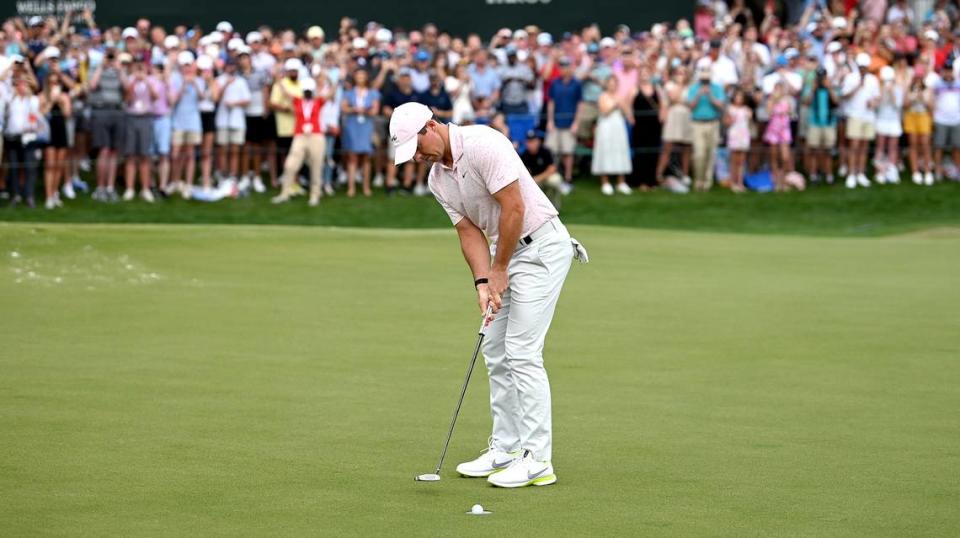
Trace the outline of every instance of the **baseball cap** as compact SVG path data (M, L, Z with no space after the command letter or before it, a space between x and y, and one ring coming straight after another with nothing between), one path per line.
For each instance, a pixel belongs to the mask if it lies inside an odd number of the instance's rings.
M528 38L528 34L526 30L522 29L517 29L517 30L513 32L513 39L526 39Z
M121 37L124 39L131 38L135 39L139 37L139 33L135 28L131 27L126 27L122 32Z
M284 63L282 68L286 71L299 71L302 67L302 61L297 58L288 58Z
M526 136L527 139L531 139L535 138L543 140L543 132L535 129L531 129L527 131Z
M847 27L847 20L843 17L833 17L831 24L834 29L839 29Z
M412 72L412 70L408 67L401 67L398 71L398 76L411 76Z
M537 44L540 46L549 46L553 44L553 38L551 34L546 32L541 32L537 37Z
M250 47L244 44L236 49L236 53L238 56L243 55L250 55L251 51Z
M512 34L511 30L508 28L502 28L497 32L497 36L500 37L510 38Z
M306 35L308 39L312 39L317 38L323 39L325 37L325 33L323 29L319 25L315 25L310 27L307 31Z
M307 92L305 91L316 92L316 81L312 78L305 78L299 81L300 85L302 91Z
M425 61L429 61L430 59L430 55L427 51L421 50L416 53L415 57L415 61L420 62Z
M893 67L889 66L884 66L880 71L880 79L883 81L893 81L895 78L895 71Z
M392 31L386 28L381 28L376 32L375 37L376 41L380 43L388 43L392 41L393 37Z
M165 37L163 44L165 48L170 49L178 47L180 43L179 37L175 35L169 35Z
M931 29L924 32L923 37L929 40L936 41L939 39L939 35L936 31Z
M216 30L225 33L233 33L233 27L231 23L227 21L221 21L216 25Z
M57 47L53 46L47 46L43 51L43 55L47 58L60 58L60 51Z
M231 38L228 42L227 47L228 51L237 50L241 47L245 46L244 41L239 38Z
M862 52L856 55L856 64L860 67L869 67L871 61L871 57L868 53Z
M587 45L587 53L590 54L595 54L599 51L599 47L596 43L592 42Z
M841 51L843 47L841 43L836 41L833 41L827 45L826 51L832 54Z
M28 25L32 27L35 26L39 26L43 25L44 21L42 17L40 16L35 15L35 16L30 17L28 21Z
M791 60L799 56L799 53L797 49L792 47L787 49L784 52L784 56L789 60Z
M352 40L352 47L355 49L366 49L369 45L366 39L361 37L357 37Z
M250 31L246 36L246 42L249 44L255 42L262 42L263 38L262 34L258 31Z
M616 42L613 38L609 37L605 37L601 39L599 44L601 48L611 48L616 46Z
M558 63L561 67L570 66L572 63L569 57L564 56L559 58Z
M194 57L193 52L186 50L180 52L177 56L177 63L182 66L191 65L194 63Z
M209 56L205 55L202 55L196 60L197 68L202 71L205 70L212 69L214 65L213 59Z
M780 54L776 59L776 65L781 67L786 66L788 65L789 61L786 55L784 54Z
M395 148L395 166L411 160L416 153L418 142L418 133L432 117L432 113L428 107L420 103L409 102L401 105L394 110L390 120L389 129L391 140Z
M211 41L219 43L223 41L224 39L224 33L218 30L214 30L216 31L211 32L208 37L209 37Z

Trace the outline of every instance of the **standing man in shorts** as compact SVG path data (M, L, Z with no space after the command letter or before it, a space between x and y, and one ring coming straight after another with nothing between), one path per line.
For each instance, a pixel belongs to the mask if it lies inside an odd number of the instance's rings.
M430 190L449 216L458 233L462 252L472 273L481 312L492 306L495 317L490 324L483 350L489 374L493 431L489 446L477 459L459 465L456 470L464 476L485 477L496 487L516 487L553 484L557 479L552 463L551 393L542 355L544 343L564 281L574 256L586 263L586 252L568 233L553 206L534 182L507 137L484 125L460 127L436 122L430 109L420 103L407 103L395 108L389 125L397 165L412 159L432 164L428 182Z
M955 78L952 62L946 62L940 70L940 81L934 85L934 105L933 110L934 132L934 149L935 176L937 181L942 181L944 176L943 169L943 155L945 151L950 151L954 166L960 166L960 83Z
M875 137L876 110L880 95L879 80L867 70L872 60L868 53L859 53L856 58L858 72L852 72L845 77L843 85L843 97L846 102L846 112L847 122L846 135L849 141L848 157L849 156L848 174L845 187L852 189L858 187L869 187L871 184L865 173L869 144Z
M578 128L580 104L582 100L582 84L573 77L573 69L569 58L563 57L558 60L561 71L561 77L552 83L549 90L549 100L547 104L547 146L562 163L562 171L565 182L558 188L562 194L567 194L573 189L571 184L573 168L574 154L576 147L576 135Z
M97 187L93 195L93 200L115 202L118 198L114 188L117 170L117 153L121 146L124 117L123 107L126 76L121 66L115 50L111 49L106 52L103 62L95 70L89 81L89 102L91 106L91 117L92 145L97 154L96 174L97 180Z
M240 74L246 81L250 94L250 101L245 109L246 121L246 144L243 149L242 163L243 177L240 182L240 191L249 183L256 193L264 193L266 189L261 177L261 167L264 155L264 146L268 138L269 131L267 123L274 121L268 114L268 102L270 83L270 75L268 71L254 68L249 47L245 46L238 49L238 59Z
M155 87L147 77L147 68L143 60L137 59L133 61L131 74L125 87L126 101L126 111L124 127L123 152L125 160L125 169L124 176L126 187L123 197L123 201L132 201L135 196L136 173L140 173L142 199L151 204L154 200L151 190L151 152L153 144L154 114L153 116L154 101L159 97Z

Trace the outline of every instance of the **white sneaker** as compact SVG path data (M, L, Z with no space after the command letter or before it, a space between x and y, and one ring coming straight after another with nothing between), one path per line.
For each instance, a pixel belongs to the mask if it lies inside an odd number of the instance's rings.
M838 169L838 173L841 177L842 176L847 174L847 167L845 164L841 164Z
M429 190L425 185L419 184L414 187L414 195L417 196L425 196L429 194Z
M330 184L324 184L323 187L323 191L326 196L334 196L335 192L333 186Z
M465 462L457 465L456 470L459 474L468 477L487 477L495 473L501 472L510 466L518 457L520 452L508 453L500 450L494 447L491 438L488 448L484 449L479 457L471 461Z
M129 188L125 190L123 197L123 201L127 202L132 201L135 197L136 193L134 188Z
M685 186L690 187L692 184L692 178L688 176L684 176L680 178L680 180Z
M895 166L889 166L887 170L886 181L891 184L900 184L900 174L899 169Z
M531 451L525 450L522 457L517 458L505 470L489 475L486 481L495 486L509 488L523 487L531 485L538 486L543 486L555 483L557 479L554 469L550 461L536 461Z
M63 204L60 198L59 193L54 193L54 194L53 198L55 207L63 207Z
M55 199L52 197L47 197L44 204L45 209L50 210L52 210L56 208Z
M878 172L875 177L874 181L878 184L882 184L886 183L885 173L879 172Z
M928 171L924 176L923 180L923 184L927 186L932 186L934 182L934 177L932 173L933 172Z
M846 181L846 188L851 189L853 189L857 187L857 180L856 176L851 174L851 175L847 176Z
M616 191L621 194L625 195L629 195L632 194L632 189L625 183L618 183L616 187Z
M143 201L150 203L154 203L155 199L153 194L150 189L142 189L140 194Z
M565 181L559 185L558 189L563 196L567 196L572 193L573 189L573 185L570 183Z
M188 200L192 198L192 187L188 184L184 183L180 191L183 199Z
M924 183L924 179L922 174L918 171L912 174L912 179L913 183L917 185L921 185Z
M248 191L252 186L252 182L250 179L249 175L244 175L239 181L236 186L239 193L244 193Z
M62 189L63 195L68 199L72 200L75 199L76 195L74 188L71 181L67 181L63 183Z
M864 187L870 187L871 185L870 181L869 180L865 174L859 174L856 179L859 186Z
M609 184L603 184L601 188L602 195L611 196L615 193L614 189L612 185L608 183Z
M259 175L255 175L252 182L253 190L257 193L262 193L266 192L266 187Z
M374 178L372 184L373 188L382 188L384 185L384 177L382 173L377 173Z

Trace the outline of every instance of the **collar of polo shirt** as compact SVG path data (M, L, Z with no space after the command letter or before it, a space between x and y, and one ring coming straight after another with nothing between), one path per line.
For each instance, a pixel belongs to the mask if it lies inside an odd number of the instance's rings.
M416 153L418 142L418 134L433 116L431 110L423 104L410 102L401 105L394 110L389 124L390 139L395 148L395 165L399 165L412 159Z

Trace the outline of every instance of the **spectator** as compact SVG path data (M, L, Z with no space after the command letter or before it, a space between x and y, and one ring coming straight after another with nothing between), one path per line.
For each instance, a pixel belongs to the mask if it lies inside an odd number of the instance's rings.
M500 92L500 110L505 114L507 123L515 137L512 141L516 144L520 144L522 150L523 135L535 122L530 113L530 107L527 98L527 91L533 88L535 80L534 74L525 61L520 61L517 50L512 44L506 48L507 64L501 67L499 74L502 84Z
M316 82L310 78L302 80L300 87L303 97L291 97L295 119L294 134L289 154L285 160L282 181L283 189L280 195L273 199L274 204L288 201L292 192L291 186L296 180L296 175L306 161L310 170L310 190L308 204L313 207L318 205L322 194L321 186L324 161L326 157L326 138L322 128L321 111L325 101L324 96L315 96Z
M612 76L607 78L604 91L600 96L598 102L599 111L591 169L592 174L600 177L602 194L609 196L614 194L614 187L610 184L609 176L613 175L617 177L616 191L628 196L632 192L624 177L632 172L632 166L626 126L628 121L633 124L632 111L628 104L618 97L618 79Z
M556 194L562 194L560 187L566 183L558 171L551 151L543 145L543 133L532 129L526 135L526 150L521 156L521 160L536 183L549 192L551 200L556 207L560 202L560 197Z
M792 97L789 95L785 81L778 81L775 85L773 92L768 100L767 105L769 120L764 135L764 141L770 145L770 156L771 170L776 190L786 190L785 176L793 170L793 163L791 146L792 142L790 119L793 106Z
M236 60L232 58L227 60L224 68L225 72L216 81L218 106L215 117L216 133L216 142L219 149L219 170L226 173L226 191L245 191L252 185L249 180L240 184L238 179L240 172L240 153L246 139L246 109L253 100L245 77L238 76Z
M416 53L414 58L415 62L410 74L411 82L414 92L418 93L422 93L428 90L430 85L429 77L429 73L431 57L429 52L422 50Z
M648 66L642 66L639 71L638 84L634 95L630 97L633 121L631 141L632 159L632 167L631 182L645 191L657 187L659 183L656 179L656 169L658 161L658 154L653 149L660 143L661 123L659 115L661 109L662 93L659 87L654 84Z
M51 72L45 81L43 93L40 100L40 113L48 118L49 136L44 152L45 207L49 210L62 205L59 196L59 184L62 178L66 182L66 164L69 145L67 129L67 120L72 114L72 105L70 97L61 79L61 73Z
M289 149L292 142L295 120L293 115L292 102L292 97L303 97L299 82L300 78L300 73L303 68L302 62L296 58L289 58L283 62L283 77L273 83L269 99L270 107L274 113L276 129L276 144L277 150L274 154L283 157ZM286 186L290 191L289 196L302 195L303 191L295 181L294 183Z
M892 66L884 66L880 71L880 79L881 83L876 125L877 139L875 147L874 164L876 171L876 177L875 181L879 184L888 183L899 183L899 139L903 135L901 113L904 102L904 89L895 83L896 72Z
M270 83L270 75L268 71L253 68L252 51L248 46L238 50L237 59L239 67L239 74L246 82L250 95L249 104L245 107L246 143L243 147L241 157L243 178L240 182L239 189L244 190L245 185L250 184L256 193L264 193L266 188L262 180L261 173L266 141L270 138L271 134L268 122L272 124L272 118L268 113L268 103Z
M36 155L38 146L37 137L40 127L40 110L39 99L34 95L26 77L17 77L13 81L14 92L7 106L7 114L4 132L5 143L4 144L10 172L6 178L11 200L11 208L23 201L30 208L35 208L34 189L39 166ZM21 186L21 172L23 176L23 181Z
M843 85L843 96L846 101L847 135L849 146L848 174L845 187L852 189L858 186L869 187L870 183L865 173L869 142L875 138L876 108L879 96L879 84L875 76L867 71L872 59L867 53L859 53L855 59L859 71L852 72L845 77Z
M104 62L96 67L90 79L89 101L91 106L91 125L93 150L97 151L97 188L93 196L94 200L103 201L116 201L117 197L114 187L116 179L117 165L117 152L120 148L123 124L123 89L126 85L126 77L115 50L109 48L104 57Z
M467 125L473 122L475 115L471 99L472 85L468 69L467 64L460 62L454 67L452 75L448 76L445 82L445 88L453 103L453 109L452 122L458 125Z
M172 146L173 158L171 174L175 181L170 184L171 189L163 192L169 196L178 186L184 199L191 198L195 172L195 152L202 139L202 126L199 105L201 97L206 91L206 82L198 76L193 54L189 51L181 51L176 58L180 70L170 76L170 100L172 104Z
M944 151L950 151L954 167L960 165L960 83L956 79L953 63L946 63L940 70L940 80L934 87L935 98L933 111L934 131L934 157L936 180L940 181L944 179L943 161Z
M214 144L216 136L216 109L220 91L214 71L214 62L211 56L202 55L197 58L196 66L204 83L198 106L200 113L202 136L200 150L201 176L201 182L205 198L209 198L212 188L212 172L214 152Z
M803 98L803 104L808 110L808 116L806 140L807 146L810 150L806 168L812 181L817 182L820 178L819 174L822 173L827 184L834 183L833 169L831 153L836 145L837 135L836 128L839 97L834 87L827 78L827 70L821 67L816 71L814 82L808 89Z
M475 113L475 118L478 123L488 123L497 105L500 95L501 80L497 73L489 64L489 57L487 52L483 49L475 51L473 62L468 69L470 75L473 105Z
M564 194L569 192L573 174L574 153L576 148L576 134L578 127L578 114L583 96L581 83L574 76L572 63L569 58L563 57L558 62L561 73L560 78L552 82L549 91L549 99L547 103L547 145L551 152L562 160L563 175L565 182L560 188Z
M749 151L751 139L750 132L750 125L753 115L753 111L747 104L746 93L741 89L736 89L731 100L731 106L727 108L726 114L727 132L727 146L730 156L730 188L733 193L740 193L745 192L744 180L746 156Z
M710 82L711 72L709 59L698 64L697 82L688 89L687 100L691 109L693 145L694 189L700 191L710 190L713 181L716 150L719 144L719 121L726 103L723 89L718 85Z
M383 97L383 116L389 121L394 109L405 103L416 101L417 97L412 85L411 70L407 67L402 67L397 72L396 84L386 91ZM411 160L406 162L401 165L403 188L409 191L413 187L416 163ZM386 171L386 186L388 194L393 194L396 190L396 181L397 167L389 165ZM388 158L390 163L394 162L394 144L387 144ZM422 188L418 181L416 189L419 196Z
M171 165L170 161L172 129L171 102L171 93L169 89L169 73L162 57L158 55L151 65L151 73L148 79L156 97L153 102L152 117L153 135L153 143L150 154L157 159L158 188L160 192L166 191L169 181ZM154 198L151 192L149 198ZM144 194L145 199L149 195Z
M134 200L136 172L139 171L141 183L141 198L151 204L154 200L151 190L151 152L153 145L154 123L154 101L159 97L155 87L147 78L147 68L142 60L138 59L134 62L125 86L126 114L124 120L123 152L125 159L125 167L124 178L127 185L122 200L129 201Z
M663 99L661 103L661 118L665 119L661 131L662 147L657 165L655 176L658 183L662 183L664 179L664 173L675 149L679 148L680 158L681 182L688 187L691 183L690 172L690 154L693 137L689 103L687 99L689 81L686 68L681 63L670 69L671 77L664 85Z
M615 43L612 38L603 38L600 43L599 47L592 49L588 46L588 53L595 57L592 62L585 63L580 76L583 83L581 112L578 125L580 129L577 136L585 141L593 138L593 131L599 116L598 105L599 96L603 93L606 79L612 76L611 61L615 54Z
M370 163L368 157L373 153L372 140L372 123L371 118L379 112L380 104L380 95L378 91L369 87L367 71L359 70L354 75L353 87L344 93L341 111L344 116L343 147L347 162L348 197L354 197L356 190L356 175L359 167L362 178L363 195L368 197L372 195L370 183Z
M433 115L433 119L445 124L451 121L453 113L453 105L443 86L443 78L439 72L432 69L429 73L430 85L428 90L417 95L416 100L431 109ZM426 163L418 163L415 194L424 196L430 193L424 182L429 169Z
M934 169L931 146L933 99L933 93L926 83L924 78L919 76L912 79L906 99L903 123L903 130L907 134L909 143L909 158L911 167L913 184L931 186L934 181L933 175Z

